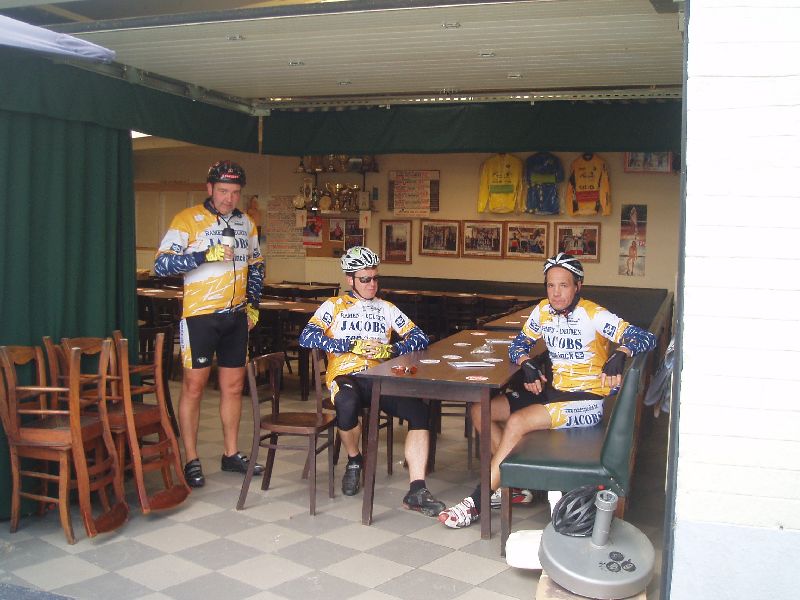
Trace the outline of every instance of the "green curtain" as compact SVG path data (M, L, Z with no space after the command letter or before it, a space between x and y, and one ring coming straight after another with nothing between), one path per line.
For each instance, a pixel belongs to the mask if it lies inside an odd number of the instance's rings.
M202 145L248 152L258 152L258 119L250 115L146 87L65 64L59 64L44 56L21 50L0 46L0 108L19 112L92 123L118 129L128 129Z
M63 336L107 336L116 328L132 337L136 334L135 230L131 143L129 131L111 129L93 124L0 110L0 222L3 228L0 265L0 345L40 345L42 336L48 335L58 340ZM10 485L6 439L3 434L0 444L0 517L8 516Z
M375 107L350 110L309 112L274 111L264 119L263 154L296 155L338 153L362 154L419 153L561 151L584 152L663 151L680 152L681 104L677 101L638 103L598 103L553 101L536 103L496 103L429 106L393 106L389 109Z

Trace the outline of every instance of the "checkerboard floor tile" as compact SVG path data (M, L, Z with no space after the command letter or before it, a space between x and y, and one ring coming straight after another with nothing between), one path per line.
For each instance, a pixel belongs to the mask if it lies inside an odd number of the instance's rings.
M394 476L386 475L385 444L382 437L377 476L373 526L361 526L361 495L345 498L340 492L341 464L336 468L335 499L328 498L324 455L318 459L316 517L308 514L307 483L300 478L306 454L299 451L278 451L271 488L262 492L257 477L252 483L243 512L234 510L242 482L241 476L220 471L221 437L217 391L207 390L201 410L199 449L207 479L206 487L194 490L182 508L142 517L130 488L131 520L117 532L86 539L76 506L72 513L78 544L67 545L55 511L23 518L18 533L10 535L6 522L0 530L0 583L80 599L161 600L192 598L229 598L237 600L280 600L321 597L331 600L425 600L500 600L534 598L539 572L510 568L499 554L499 513L492 513L493 539L481 541L479 526L456 531L442 527L436 520L403 509L401 501L409 483L402 462L405 426L395 426ZM634 493L625 517L649 535L661 556L663 508L663 468L666 449L666 420L661 418L643 438ZM446 417L437 450L436 470L426 481L435 496L450 506L472 491L478 471L468 471L462 419ZM515 508L514 529L541 529L548 522L548 509L542 504ZM287 375L281 404L288 410L307 410L307 405L299 401L297 376ZM252 422L245 403L239 439L241 452L250 453ZM659 573L648 588L648 599L658 598ZM172 396L178 403L180 384L172 382ZM267 453L262 448L258 460L263 464Z

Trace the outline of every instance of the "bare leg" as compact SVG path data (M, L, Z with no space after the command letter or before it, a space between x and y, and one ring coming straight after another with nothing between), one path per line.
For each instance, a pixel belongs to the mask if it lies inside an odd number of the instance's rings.
M184 447L185 461L188 462L197 458L197 441L199 421L199 412L202 395L210 373L210 367L197 369L184 368L181 395L179 403L179 417L181 432L181 439Z
M218 368L220 392L220 412L224 441L224 453L228 456L234 455L238 450L238 437L241 412L241 400L245 371L245 367L227 368Z
M429 430L409 430L406 439L404 449L404 455L408 465L409 477L409 481L421 480L425 479L426 466L429 452Z
M493 398L490 403L490 415L491 421L490 425L491 445L491 454L495 454L503 433L503 428L499 425L506 422L510 415L510 409L508 401L505 395L500 395ZM473 403L470 408L472 421L479 434L481 432L480 403Z
M524 435L531 431L549 429L551 425L550 415L543 405L531 405L512 414L508 419L497 449L492 456L490 488L497 489L500 483L500 474L499 465Z

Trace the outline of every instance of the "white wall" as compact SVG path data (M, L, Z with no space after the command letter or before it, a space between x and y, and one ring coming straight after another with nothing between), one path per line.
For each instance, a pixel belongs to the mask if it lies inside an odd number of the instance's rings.
M796 563L800 544L800 405L798 401L800 318L796 312L800 302L800 191L795 183L800 177L800 3L786 0L764 4L751 0L732 6L727 1L692 0L689 28L687 143L686 253L684 333L673 559L671 599L797 598L800 594Z
M441 210L430 218L502 220L589 221L601 223L600 263L586 264L587 282L599 285L674 288L678 256L677 244L680 219L679 194L679 177L674 174L632 174L623 172L623 153L599 153L607 161L612 187L612 215L605 217L571 218L566 215L555 217L535 217L530 215L477 213L477 202L480 164L490 154L380 155L378 159L380 172L366 174L366 188L378 187L379 195L373 226L367 237L367 244L378 250L380 219L396 218L387 209L388 172L392 169L432 169L440 171ZM137 181L203 181L208 165L219 158L229 158L240 161L249 175L246 196L257 192L262 198L269 194L297 194L304 175L294 173L299 161L293 157L263 157L195 147L188 151L184 147L173 150L137 151L135 155L135 177ZM380 272L389 275L516 281L541 281L541 262L468 258L454 259L418 255L419 220L415 219L413 225L413 262L409 265L383 265ZM643 278L618 275L620 205L634 203L648 205L647 250L646 274ZM339 281L341 277L337 258L273 259L268 258L267 277L270 281L292 280ZM320 181L336 181L361 182L361 176L352 174L321 176ZM579 153L558 153L566 170ZM532 152L517 153L523 160Z

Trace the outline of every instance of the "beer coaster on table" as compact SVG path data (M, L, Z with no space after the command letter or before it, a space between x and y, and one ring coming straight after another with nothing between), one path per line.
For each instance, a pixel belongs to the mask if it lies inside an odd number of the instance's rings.
M500 358L484 358L483 361L488 362L495 363L499 363L504 362L504 360Z
M488 377L484 376L477 376L473 375L471 376L466 376L465 379L469 381L484 381L488 380Z
M442 358L451 360L455 360L463 358L459 355L449 354L447 355L443 355Z
M487 332L479 331L477 332L471 332L471 335L478 336L483 336L487 335Z
M423 364L437 364L441 361L438 359L420 359L419 362Z
M457 342L452 345L459 347L466 347L471 346L471 343L463 342Z

